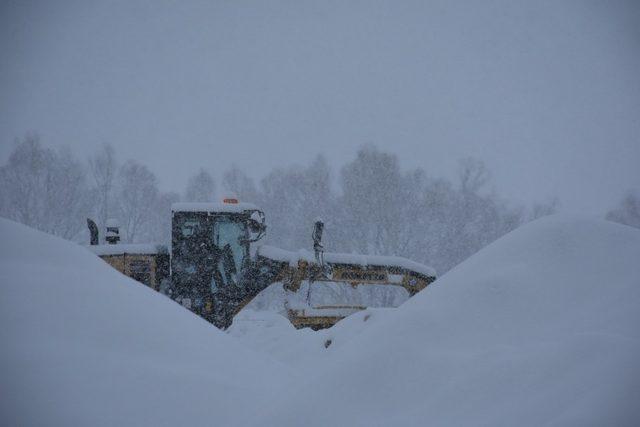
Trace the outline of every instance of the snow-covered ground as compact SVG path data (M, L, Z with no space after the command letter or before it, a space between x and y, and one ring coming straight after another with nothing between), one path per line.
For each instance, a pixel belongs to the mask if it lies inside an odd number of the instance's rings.
M323 334L333 339L331 357L304 356L311 362L305 369L318 369L311 384L302 384L260 417L269 425L520 425L617 425L640 425L640 231L625 226L581 218L558 216L542 219L518 229L476 254L399 308L381 314L374 311L366 323L366 312L350 317ZM264 333L253 341L280 358L282 348L270 349ZM310 342L317 349L318 343Z
M158 293L120 274L85 248L0 218L0 343L0 425L27 426L79 426L233 425L256 410L293 377L292 369L255 354L232 338Z
M556 215L528 224L485 248L396 309L366 309L323 331L296 330L277 312L279 305L264 300L241 312L228 332L223 334L159 294L121 276L84 249L7 221L1 221L0 272L2 397L0 407L4 424L64 424L187 425L191 424L299 426L352 425L640 425L640 231L613 223ZM276 299L278 287L269 290Z

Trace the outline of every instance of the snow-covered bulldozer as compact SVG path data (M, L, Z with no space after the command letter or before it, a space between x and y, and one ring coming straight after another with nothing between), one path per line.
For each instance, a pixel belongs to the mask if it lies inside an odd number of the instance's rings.
M269 287L275 287L283 304L280 310L297 327L326 328L356 311L369 307L396 307L435 280L435 272L430 268L403 258L330 253L325 253L322 244L323 223L319 219L314 225L313 233L314 251L291 252L261 244L266 233L265 214L255 206L229 198L220 203L177 203L172 205L172 238L170 255L164 246L119 244L118 226L107 224L107 240L110 244L98 245L98 231L94 221L88 220L91 237L91 250L116 269L156 290L166 294L181 304L222 329L230 326L234 316L260 293Z
M370 306L396 306L426 287L435 280L435 272L430 268L403 258L329 253L325 253L321 242L324 223L318 219L313 230L314 252L303 251L291 252L262 244L261 240L266 234L265 214L253 204L240 203L235 199L225 199L223 203L177 203L172 206L171 285L173 298L220 328L227 328L236 314L263 290L273 284L282 284L281 290L285 295L285 311L291 322L297 327L326 328L354 312Z

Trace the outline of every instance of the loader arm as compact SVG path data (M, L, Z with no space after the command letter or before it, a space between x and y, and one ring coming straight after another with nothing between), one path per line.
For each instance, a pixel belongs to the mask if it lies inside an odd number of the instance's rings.
M316 304L309 297L313 287L322 288L325 292L342 287L349 292L342 292L343 296L357 291L358 287L391 287L404 289L408 297L412 297L433 282L437 278L434 269L401 257L369 256L324 252L324 261L328 266L319 265L317 256L306 251L292 252L269 246L262 246L258 251L257 263L263 271L269 271L269 283L281 282L285 290L293 294L301 294L307 305L300 307L288 307L288 319L297 327L309 327L316 329L329 327L348 315L368 307L367 301L358 300L350 302L345 299L328 305Z

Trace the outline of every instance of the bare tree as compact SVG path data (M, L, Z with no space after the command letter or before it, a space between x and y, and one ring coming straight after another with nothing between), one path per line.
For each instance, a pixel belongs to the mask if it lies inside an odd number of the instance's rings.
M224 173L222 182L223 190L226 192L236 194L241 200L251 202L257 202L258 196L258 192L253 180L235 165L232 165L232 167Z
M330 185L329 167L324 157L318 156L309 166L305 167L300 166L275 169L261 180L261 193L258 199L267 216L269 230L269 242L290 249L309 248L311 244L311 233L314 221L318 217L324 216L332 206L332 197Z
M185 194L185 201L190 202L211 202L215 200L215 181L209 172L201 168L197 174L189 178Z
M392 154L380 151L374 146L366 145L359 150L355 159L343 167L341 174L342 197L340 203L340 207L345 210L342 227L354 231L355 236L351 240L349 251L386 255L396 253L400 245L400 232L405 220L403 209L405 203L404 186L405 182L401 173L397 157Z
M3 215L22 223L33 227L43 229L45 222L42 216L44 211L44 199L42 195L49 177L48 165L52 164L53 152L42 147L38 134L28 134L21 140L16 140L16 145L10 156L6 165L2 167L2 175L3 187L5 195L2 208Z
M618 206L607 213L606 219L612 221L638 228L640 228L640 192L636 191L629 191L625 196Z
M6 164L0 170L0 178L2 182L2 204L0 208L2 215L30 226L68 239L75 238L84 226L84 217L87 209L88 193L85 174L82 165L74 159L70 151L65 149L56 152L41 145L39 137L34 134L29 134L18 141Z
M528 220L534 220L546 216L551 215L557 212L560 206L560 200L556 197L554 197L542 202L538 202L534 203L532 207L528 216Z
M48 217L50 221L50 228L51 232L63 238L75 240L80 233L85 231L85 220L87 215L91 210L90 192L87 181L85 169L81 163L75 159L68 148L63 148L56 153L55 162L50 179L47 194Z
M126 241L132 243L137 241L138 233L142 231L144 224L149 222L157 202L158 194L157 181L155 175L146 168L148 167L129 159L120 169L118 177L118 208L120 225L125 237Z
M476 193L482 189L491 179L491 175L485 165L481 160L471 157L467 157L459 160L459 176L460 187L463 192L467 192Z

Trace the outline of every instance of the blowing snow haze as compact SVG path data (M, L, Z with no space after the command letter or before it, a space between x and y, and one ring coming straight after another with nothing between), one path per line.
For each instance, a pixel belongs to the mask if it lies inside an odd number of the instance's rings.
M0 425L51 426L83 425L358 426L640 426L640 55L640 1L371 1L85 0L0 1Z
M203 166L216 174L234 163L258 180L275 167L309 163L320 152L337 171L366 142L398 155L403 168L422 167L434 176L453 177L458 159L469 156L483 160L493 175L496 191L523 205L558 195L563 209L601 215L640 181L640 18L638 2L425 2L286 2L162 2L8 1L0 5L0 160L5 163L16 139L35 130L50 147L68 146L83 159L105 142L113 144L121 159L136 158L157 174L161 187L181 192L194 168Z

